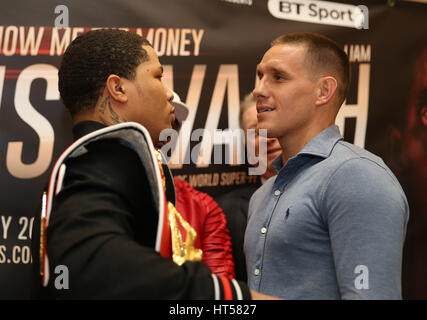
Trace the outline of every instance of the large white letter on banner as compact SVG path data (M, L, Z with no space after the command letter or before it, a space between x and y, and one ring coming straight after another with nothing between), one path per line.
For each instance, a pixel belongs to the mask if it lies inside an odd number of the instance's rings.
M206 70L206 65L195 65L192 74L187 96L186 103L189 110L189 113L186 120L182 123L177 140L177 144L173 150L168 164L173 169L181 169L183 164L189 164L190 162L189 158L190 154L188 150L190 146L190 142L194 123L200 98ZM172 83L168 82L167 84L172 90ZM186 159L183 157L189 157Z
M47 86L45 100L59 100L59 93L57 88L58 78L58 69L52 65L44 64L36 64L23 69L17 80L14 103L17 113L21 119L34 129L39 138L39 147L37 160L30 164L22 163L22 157L23 141L9 142L7 151L6 162L9 173L17 178L28 179L37 177L44 173L48 168L52 158L54 143L54 131L48 120L35 110L29 101L31 84L35 79L42 78L47 80Z
M342 135L344 134L344 128L345 118L356 118L356 126L355 133L354 144L360 147L364 148L368 114L369 102L369 95L370 73L370 64L363 63L359 65L359 72L358 89L357 104L351 105L344 103L341 107L336 119L336 123L339 127Z
M218 74L205 126L205 129L213 136L214 131L218 128L219 121L226 91L227 91L228 119L228 128L232 130L240 128L239 123L239 90L238 67L235 63L228 65L221 65ZM197 163L197 167L205 167L209 165L211 157L213 145L213 140L209 139L203 139ZM242 149L243 145L241 136L240 137L240 141L233 145L231 158L235 161L232 165L242 164Z

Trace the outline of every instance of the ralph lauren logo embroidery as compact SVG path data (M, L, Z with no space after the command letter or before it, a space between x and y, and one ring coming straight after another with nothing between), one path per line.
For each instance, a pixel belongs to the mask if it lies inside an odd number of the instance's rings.
M290 212L290 208L291 207L287 208L285 216L285 222L287 220Z

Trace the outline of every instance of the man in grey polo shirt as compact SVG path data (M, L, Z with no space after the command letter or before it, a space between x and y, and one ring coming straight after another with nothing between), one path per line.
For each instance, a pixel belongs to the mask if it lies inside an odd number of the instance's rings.
M365 150L344 141L334 123L339 109L346 97L349 84L349 64L347 55L332 40L316 34L301 33L282 36L274 40L257 68L259 82L253 93L257 100L258 128L267 130L268 137L278 137L283 153L272 163L279 174L271 178L252 196L249 207L249 217L244 246L247 262L249 287L260 292L288 299L401 299L401 276L402 252L409 214L408 204L404 193L396 178L380 158Z

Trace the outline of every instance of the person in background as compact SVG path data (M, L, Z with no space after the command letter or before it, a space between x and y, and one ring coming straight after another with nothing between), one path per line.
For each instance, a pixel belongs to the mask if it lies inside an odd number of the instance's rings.
M402 254L409 212L407 199L398 181L382 159L363 149L344 141L335 122L336 116L347 95L350 80L348 56L335 42L321 35L312 33L296 33L280 36L274 40L257 67L259 82L253 92L257 102L258 128L267 129L268 136L278 138L282 151L281 156L275 159L271 165L279 172L255 192L250 201L244 246L248 275L248 283L251 289L288 299L401 299L401 284Z
M427 47L416 50L414 59L409 59L413 65L406 77L406 70L402 70L400 79L409 83L409 91L403 90L406 94L406 106L394 106L400 110L394 110L395 120L390 126L387 137L389 152L387 162L398 177L407 194L411 210L411 219L409 223L404 251L403 268L403 298L408 299L427 299L427 204L427 70Z
M271 177L276 175L276 171L271 167L271 163L281 152L280 144L276 138L266 138L259 135L257 130L254 137L254 141L245 141L246 148L249 142L255 146L255 155L260 161L264 161L264 166L266 170L259 178L256 183L243 187L234 190L217 197L216 200L226 215L228 228L230 232L235 263L236 279L243 281L247 281L246 265L243 250L243 243L247 220L249 201L253 193L266 181ZM240 113L239 122L247 137L247 131L251 129L255 130L257 126L257 118L256 101L251 93L245 96L240 105ZM259 150L260 141L267 144L266 155L260 155Z

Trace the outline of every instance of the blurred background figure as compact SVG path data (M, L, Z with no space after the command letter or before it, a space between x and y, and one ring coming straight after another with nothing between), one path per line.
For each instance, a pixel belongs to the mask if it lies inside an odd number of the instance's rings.
M236 279L246 281L247 279L245 257L243 251L243 243L246 226L249 201L253 193L267 180L278 173L271 167L271 163L281 152L281 148L276 138L265 138L261 136L256 132L254 141L245 141L246 146L250 143L254 143L255 147L255 156L262 161L267 161L265 174L260 176L256 183L240 188L219 196L216 199L221 208L223 209L227 219L227 224L230 232L235 263ZM245 137L247 137L247 130L252 129L256 129L257 123L257 117L256 102L251 92L242 101L240 107L240 125L245 133ZM259 154L259 147L260 143L267 143L267 154L263 156Z
M427 193L427 46L417 53L413 67L409 90L405 106L402 110L402 116L396 118L389 131L388 143L389 147L388 163L398 178L406 193L410 207L410 218L407 231L403 263L403 297L407 299L427 299Z

